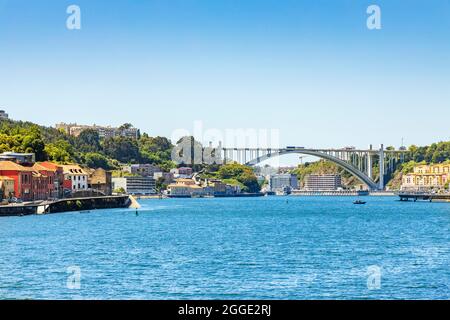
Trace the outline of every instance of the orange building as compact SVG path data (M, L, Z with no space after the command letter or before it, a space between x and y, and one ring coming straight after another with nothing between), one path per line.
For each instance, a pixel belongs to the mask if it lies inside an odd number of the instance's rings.
M63 171L62 167L50 162L45 162L41 163L35 163L32 169L39 173L48 177L48 183L47 190L50 198L60 198L62 195L62 189L64 178Z
M13 197L14 195L15 190L14 189L15 182L13 178L2 176L0 176L0 199L8 199Z
M63 196L64 182L64 171L62 166L51 162L40 162L39 165L55 173L54 179L55 191L54 190L55 196L53 197L58 198L62 198Z
M32 182L33 176L33 169L26 167L20 165L10 161L0 161L0 176L8 177L14 179L14 196L21 199L25 201L29 201L33 200L33 186Z

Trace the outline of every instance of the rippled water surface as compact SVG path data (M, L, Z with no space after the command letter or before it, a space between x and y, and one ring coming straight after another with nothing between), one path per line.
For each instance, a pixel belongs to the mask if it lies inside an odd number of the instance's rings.
M253 198L144 200L137 216L134 210L104 210L87 213L71 213L37 216L0 218L0 298L69 299L358 299L394 298L399 299L450 299L450 203L403 203L392 197L366 197L367 205L352 205L352 197L265 197ZM75 267L81 271L80 289L70 289L70 271ZM381 270L380 277L371 270Z

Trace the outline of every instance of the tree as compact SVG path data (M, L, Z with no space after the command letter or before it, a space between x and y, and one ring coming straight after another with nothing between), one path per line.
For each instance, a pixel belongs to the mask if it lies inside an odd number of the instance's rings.
M113 193L118 194L125 194L126 192L124 188L122 187L120 187L115 189L114 188Z
M244 165L236 163L230 163L221 166L217 173L218 178L226 180L235 180L240 183L244 186L244 191L249 192L256 192L260 191L260 185L259 185L255 174L252 169Z
M119 136L120 137L109 138L105 139L103 143L103 150L106 156L110 157L110 158L119 160L119 161L124 163L135 162L139 162L141 157L137 143L135 140L127 137Z
M426 163L441 163L449 159L450 159L450 142L440 142L438 143L434 143L429 146L425 146L419 147L413 145L408 148L408 152L406 155L406 159L418 162L426 161Z
M106 170L108 170L112 167L110 167L108 159L103 155L98 153L86 153L84 157L84 164L90 168L98 169L96 168L102 168Z
M86 129L81 132L77 138L76 136L75 144L77 148L77 151L82 152L98 152L101 150L100 139L98 131L93 129Z
M165 182L165 178L163 177L159 177L156 181L155 185L156 187L156 191L159 193L164 190L167 189L168 184Z
M73 159L73 150L72 146L66 141L64 140L60 140L55 143L50 143L46 145L44 150L47 155L48 160L55 161L61 163L67 163L72 161Z
M125 123L119 127L119 130L125 130L133 128L133 125L130 123Z

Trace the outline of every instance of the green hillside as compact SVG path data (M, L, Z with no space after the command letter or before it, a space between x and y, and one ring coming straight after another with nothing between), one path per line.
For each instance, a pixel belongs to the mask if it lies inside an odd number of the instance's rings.
M29 122L6 120L0 120L0 152L10 151L19 152L31 152L36 154L36 161L43 161L47 160L62 163L76 162L91 167L100 167L108 169L118 168L119 163L151 163L162 167L167 170L175 166L170 159L172 147L171 141L164 137L151 137L144 132L138 139L134 139L120 136L112 138L101 139L95 130L85 130L76 138L54 128L42 126Z

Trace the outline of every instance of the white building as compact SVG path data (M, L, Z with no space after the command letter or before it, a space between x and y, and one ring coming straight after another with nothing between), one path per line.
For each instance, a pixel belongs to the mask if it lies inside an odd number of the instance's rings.
M286 189L286 188L291 189L297 189L298 187L298 180L296 175L292 174L274 174L276 175L271 175L269 178L269 190L274 191L280 191Z
M310 191L333 191L342 188L341 177L340 175L332 174L324 174L320 175L316 174L311 174L306 177L305 190Z
M7 113L3 110L0 110L0 120L3 119L8 119L9 117Z
M72 164L74 165L61 165L63 168L64 177L65 183L65 187L68 188L70 183L70 187L73 192L81 190L88 190L88 178L89 174L83 169L78 165Z
M62 122L55 125L55 128L64 130L68 134L74 136L78 136L84 131L89 129L94 130L98 132L100 138L108 138L120 136L128 137L136 139L139 137L139 129L133 127L127 128L122 127L100 126L95 124L93 125L83 125L72 123L67 124Z
M123 171L133 174L135 174L146 177L154 177L154 173L162 172L162 169L157 166L150 164L132 164L132 165L124 167Z
M129 176L125 177L116 177L112 178L112 187L114 191L121 188L128 194L149 195L156 193L156 184L155 180L151 177L133 176Z
M188 167L181 167L179 168L175 168L170 170L170 173L172 173L175 179L188 179L192 177L193 172L192 168Z

